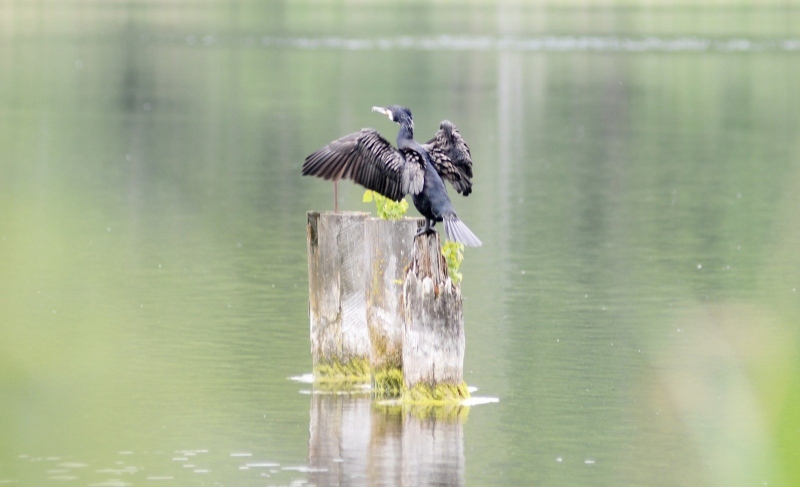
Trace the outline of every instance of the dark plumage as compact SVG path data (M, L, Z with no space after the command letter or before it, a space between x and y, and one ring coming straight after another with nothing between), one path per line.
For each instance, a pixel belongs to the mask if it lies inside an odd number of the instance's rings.
M438 173L450 182L459 193L468 196L472 190L472 164L470 150L458 131L456 126L448 120L440 122L440 127L434 137L422 146L429 152L432 161Z
M480 246L481 242L456 215L443 183L443 178L449 181L458 192L466 196L472 192L472 163L469 149L455 126L447 120L443 121L434 137L425 144L419 144L413 137L413 119L409 108L393 105L386 108L373 107L373 111L385 114L400 125L396 149L374 129L364 129L337 139L307 157L302 170L302 175L312 175L336 182L340 179L350 179L395 201L399 201L407 194L411 194L416 208L426 219L426 224L417 234L432 232L436 222L443 221L448 239L470 246Z

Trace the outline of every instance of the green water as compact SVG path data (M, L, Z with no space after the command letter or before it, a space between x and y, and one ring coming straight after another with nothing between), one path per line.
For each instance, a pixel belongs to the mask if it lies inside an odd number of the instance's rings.
M397 7L382 4L278 2L70 2L13 0L0 11L0 484L25 485L794 485L800 482L800 337L800 93L800 10L793 7L590 8L479 4L459 9L420 2ZM365 396L309 396L310 386L287 379L310 371L305 211L332 208L330 184L298 176L304 157L336 137L369 126L394 139L396 126L369 109L394 102L413 109L417 139L426 140L445 117L456 123L471 146L475 167L475 192L467 199L450 192L460 216L485 244L467 251L463 266L467 347L464 376L479 396L499 397L499 403L472 407L461 423L446 414L426 419L376 408ZM341 208L370 211L359 188L342 184Z

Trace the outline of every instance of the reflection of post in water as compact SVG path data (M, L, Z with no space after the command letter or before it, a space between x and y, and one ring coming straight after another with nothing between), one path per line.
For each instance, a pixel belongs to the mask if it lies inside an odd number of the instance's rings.
M405 413L403 422L402 447L404 461L401 485L408 486L435 485L463 486L465 465L463 433L463 422L466 418L468 407L455 405L413 410Z
M469 407L455 405L434 407L385 406L373 404L369 396L338 394L313 394L311 401L311 417L309 431L309 483L320 486L377 485L421 486L430 485L464 485L465 460L464 455L463 427Z
M367 471L366 464L366 455L369 450L370 438L370 421L371 399L369 395L323 394L312 394L309 433L309 482L319 486L364 485Z

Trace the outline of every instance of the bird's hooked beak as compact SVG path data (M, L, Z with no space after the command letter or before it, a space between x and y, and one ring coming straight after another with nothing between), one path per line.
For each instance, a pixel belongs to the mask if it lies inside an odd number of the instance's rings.
M383 107L373 106L372 111L386 115L390 120L394 121L393 117L392 116L392 112L388 109Z

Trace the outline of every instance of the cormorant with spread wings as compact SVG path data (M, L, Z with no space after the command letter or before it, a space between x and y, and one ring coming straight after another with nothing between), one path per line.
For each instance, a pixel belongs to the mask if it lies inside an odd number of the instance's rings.
M307 157L302 169L302 175L312 175L336 182L341 179L349 179L394 201L398 201L410 193L416 208L426 218L426 223L416 235L432 232L436 222L443 222L449 239L470 246L481 246L481 242L456 215L442 180L447 179L458 192L466 196L472 192L472 164L470 151L455 125L446 120L441 122L440 127L435 136L425 144L419 144L413 137L413 119L409 108L393 105L388 107L372 107L373 111L385 114L391 120L400 124L396 149L375 130L366 128L335 140Z

